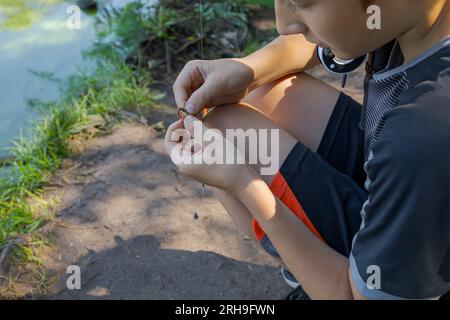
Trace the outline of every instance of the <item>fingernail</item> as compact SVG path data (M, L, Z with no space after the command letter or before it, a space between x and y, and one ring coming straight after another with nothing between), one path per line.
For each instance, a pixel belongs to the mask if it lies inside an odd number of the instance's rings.
M194 111L194 107L192 103L190 102L189 102L185 105L185 109L190 113L193 113Z

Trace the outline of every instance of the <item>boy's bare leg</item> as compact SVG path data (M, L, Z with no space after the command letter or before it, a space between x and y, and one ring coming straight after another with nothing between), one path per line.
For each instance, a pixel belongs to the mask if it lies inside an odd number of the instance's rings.
M300 141L315 152L319 145L332 112L339 96L340 92L312 76L303 73L294 75L289 75L254 90L242 100L261 112L280 127L287 131L296 141ZM225 191L213 187L214 192L232 218L242 231L252 239L254 239L252 228L252 215L242 203L233 196ZM222 110L218 108L211 113L219 111L220 115L211 115L214 119L208 118L208 125L219 129L239 127L238 113L230 110ZM265 177L265 182L270 183L272 177ZM250 129L253 124L246 124ZM259 126L255 123L254 129Z
M245 206L237 199L224 190L216 188L212 188L214 193L219 200L227 211L235 223L250 239L254 239L251 222L252 220L252 216Z

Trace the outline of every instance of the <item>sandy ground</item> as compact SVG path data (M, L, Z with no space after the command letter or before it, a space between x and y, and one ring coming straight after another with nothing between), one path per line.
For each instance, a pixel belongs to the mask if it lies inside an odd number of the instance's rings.
M249 239L238 230L224 209L208 190L203 194L200 184L179 176L163 149L163 133L156 132L147 127L129 123L118 129L111 135L96 139L90 144L88 149L73 159L73 166L80 166L72 172L70 182L47 196L61 198L62 204L54 229L54 245L51 252L47 253L46 263L50 276L57 275L60 286L51 298L176 299L279 299L290 290L278 275L279 269L276 262L266 255L255 242ZM68 265L80 265L82 276L82 290L69 291L64 287L67 276L65 272ZM194 219L194 213L198 214L198 219Z
M208 189L203 193L200 184L180 176L164 151L163 144L164 131L158 131L147 126L129 122L118 127L111 134L95 138L71 159L65 162L64 167L55 177L57 187L49 188L44 195L47 200L57 201L56 218L50 225L53 245L45 250L43 260L51 284L48 299L281 299L291 290L281 278L279 264L262 250L257 243L240 232L225 210ZM175 118L175 105L170 91L166 103L174 108L155 110L147 121L151 124L162 120L167 127ZM66 286L67 275L66 270L69 265L78 265L81 269L81 290L69 290ZM362 100L362 71L349 79L347 92L358 100ZM319 69L312 73L338 87L341 82Z

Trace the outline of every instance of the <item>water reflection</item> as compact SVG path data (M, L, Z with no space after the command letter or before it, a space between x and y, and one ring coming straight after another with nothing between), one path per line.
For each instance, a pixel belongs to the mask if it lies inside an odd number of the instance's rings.
M28 28L46 12L51 6L62 2L62 0L36 0L32 1L28 0L0 0L0 28L4 30L19 30Z
M74 73L80 68L89 70L89 65L82 57L82 52L90 47L96 37L94 25L96 16L81 12L81 28L77 30L71 30L67 28L66 22L69 16L66 9L77 2L73 0L0 0L0 157L8 155L4 148L11 145L11 140L19 136L21 128L25 127L28 120L36 116L28 106L27 101L31 99L56 100L59 93L57 84L38 77L31 71L50 73L56 78L64 78ZM133 0L103 0L98 2L100 9L106 6L122 7ZM153 4L157 1L147 0Z
M66 27L67 13L67 7L74 3L57 0L40 0L36 1L18 0L0 0L0 16L2 16L0 34L0 149L10 145L11 139L17 137L20 132L20 128L25 126L27 121L34 116L32 111L27 107L27 100L33 98L46 99L58 99L58 88L56 84L39 78L32 74L29 70L51 72L57 77L65 77L75 72L78 66L83 66L81 52L89 47L95 36L93 25L94 17L81 13L81 30L70 30ZM0 156L5 155L5 150L0 150Z

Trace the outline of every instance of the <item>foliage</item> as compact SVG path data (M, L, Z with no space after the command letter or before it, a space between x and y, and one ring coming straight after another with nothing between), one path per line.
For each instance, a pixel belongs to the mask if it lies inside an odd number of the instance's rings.
M242 56L249 42L255 43L256 33L250 22L251 9L247 5L248 1L240 0L220 0L203 1L201 6L198 1L187 2L179 0L162 0L156 4L150 5L144 1L138 1L130 3L122 10L107 8L100 13L96 25L101 37L93 52L107 54L113 47L115 52L119 52L122 58L126 58L127 62L139 67L150 67L156 79L169 74L174 70L179 70L187 61L198 58L211 59Z

